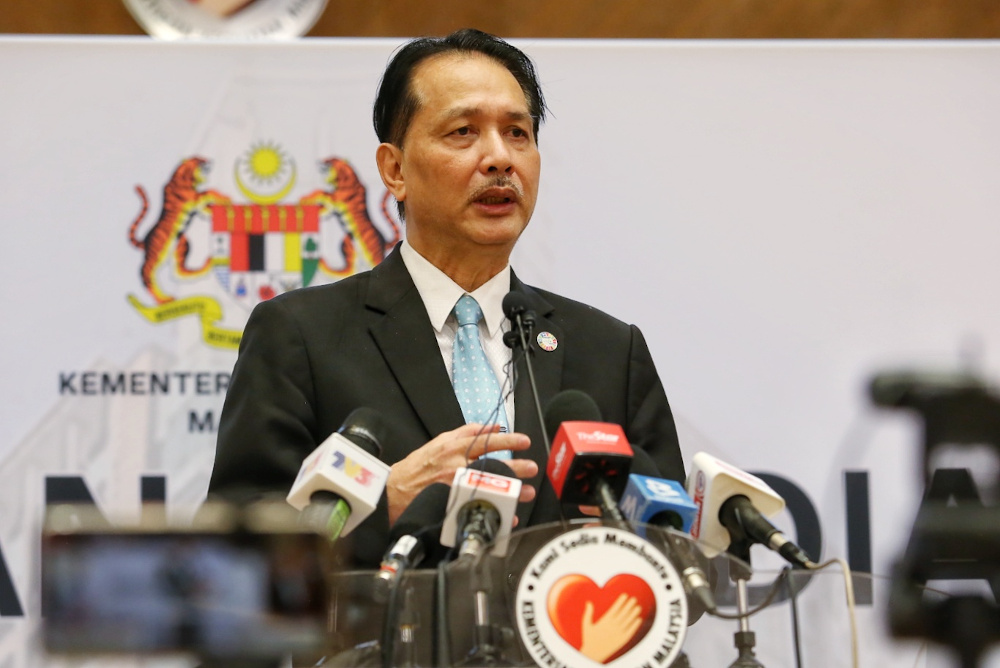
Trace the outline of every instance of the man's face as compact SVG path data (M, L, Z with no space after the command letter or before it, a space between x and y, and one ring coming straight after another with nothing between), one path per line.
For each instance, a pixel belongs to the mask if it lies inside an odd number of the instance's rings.
M417 66L411 83L419 105L397 154L400 189L393 194L405 204L408 242L430 260L444 252L459 259L481 251L509 253L531 217L536 200L540 168L540 157L525 96L516 80L504 66L479 54L449 54L432 57Z

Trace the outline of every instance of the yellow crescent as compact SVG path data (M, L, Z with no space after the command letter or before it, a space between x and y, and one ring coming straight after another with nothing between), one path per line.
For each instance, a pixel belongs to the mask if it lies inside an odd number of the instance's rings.
M239 161L233 170L236 183L240 191L249 199L255 203L265 205L273 204L278 202L284 198L291 190L296 180L296 166L294 162L291 162L291 173L287 183L282 189L275 193L270 195L263 195L253 192L243 181L239 173Z

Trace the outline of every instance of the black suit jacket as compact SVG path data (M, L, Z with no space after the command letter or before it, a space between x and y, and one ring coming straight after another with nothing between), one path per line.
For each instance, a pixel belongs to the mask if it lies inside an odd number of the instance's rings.
M221 416L215 464L209 488L210 497L242 502L267 493L287 493L304 458L359 406L373 407L391 422L391 435L383 445L382 459L391 465L438 434L465 424L421 298L397 249L373 270L331 284L293 291L257 305L247 323ZM638 458L633 471L683 481L684 470L670 407L640 331L591 307L523 284L512 274L511 289L523 293L537 315L535 332L550 332L559 343L551 353L532 341L535 374L542 408L559 392L568 388L582 390L595 399L605 421L622 425L632 446L650 455ZM520 504L518 512L520 528L559 519L558 499L545 479L546 449L523 362L515 389L515 431L529 435L532 444L526 456L538 462L540 474L527 482L539 491L534 502ZM380 508L353 532L353 566L376 567L388 543L388 519L384 494Z

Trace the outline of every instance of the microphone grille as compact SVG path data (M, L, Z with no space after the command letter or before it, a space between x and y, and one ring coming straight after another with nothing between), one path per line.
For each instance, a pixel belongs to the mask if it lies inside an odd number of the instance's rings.
M381 457L382 444L386 439L388 431L388 425L379 412L369 407L359 407L352 411L344 421L338 432L346 438L376 457Z
M561 391L554 397L547 406L545 414L545 426L550 438L554 438L559 426L565 421L577 421L602 422L601 412L593 398L583 391L572 389Z
M528 299L523 293L512 291L506 294L502 301L502 308L503 312L508 319L514 319L519 313L523 313L528 310L529 306Z

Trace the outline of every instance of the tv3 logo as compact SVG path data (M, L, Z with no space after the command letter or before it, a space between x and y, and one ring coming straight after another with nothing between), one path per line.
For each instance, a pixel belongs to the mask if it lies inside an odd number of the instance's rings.
M374 481L375 477L374 473L363 466L358 462L349 458L342 451L334 451L332 464L334 468L342 471L362 486L368 486Z

